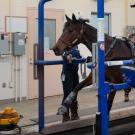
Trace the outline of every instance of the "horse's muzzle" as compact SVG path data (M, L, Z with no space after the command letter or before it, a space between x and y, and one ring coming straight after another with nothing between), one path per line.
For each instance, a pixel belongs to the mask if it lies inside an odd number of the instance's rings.
M68 113L68 108L66 106L62 105L62 106L58 108L57 116L58 115L63 115L67 113Z
M51 49L53 50L56 56L60 56L61 55L59 50L56 48Z

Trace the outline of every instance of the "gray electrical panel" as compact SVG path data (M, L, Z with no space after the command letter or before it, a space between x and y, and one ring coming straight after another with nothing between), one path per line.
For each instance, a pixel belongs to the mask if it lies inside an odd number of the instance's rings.
M9 54L10 49L9 42L9 36L4 34L0 34L0 55L4 54L2 55Z
M13 52L12 50L14 56L20 56L25 54L25 33L12 33L12 48Z

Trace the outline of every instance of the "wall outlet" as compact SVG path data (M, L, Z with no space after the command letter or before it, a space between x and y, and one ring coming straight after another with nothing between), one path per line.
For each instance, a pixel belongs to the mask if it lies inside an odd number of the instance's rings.
M13 82L9 82L9 88L13 88L14 87L14 83Z
M2 83L2 87L5 88L6 88L6 83L4 83L6 82Z

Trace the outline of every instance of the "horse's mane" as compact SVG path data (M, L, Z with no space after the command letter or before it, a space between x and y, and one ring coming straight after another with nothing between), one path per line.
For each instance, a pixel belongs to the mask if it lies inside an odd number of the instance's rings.
M78 21L82 23L86 23L85 24L88 22L89 24L89 19L79 18Z
M90 21L87 19L79 18L77 21L86 25L88 25L88 28L89 26L92 30L96 30L97 32L97 29L89 24L86 24ZM105 33L105 38L110 39L111 39L113 38L109 35Z

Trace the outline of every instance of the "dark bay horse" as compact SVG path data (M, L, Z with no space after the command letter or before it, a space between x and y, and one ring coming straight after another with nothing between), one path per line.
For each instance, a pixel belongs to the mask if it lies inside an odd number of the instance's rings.
M78 19L78 21L73 13L71 20L67 15L66 17L67 21L64 26L63 32L59 39L58 40L54 48L53 49L56 55L61 55L65 50L69 50L80 43L84 44L92 53L92 43L96 43L97 41L97 29L87 24L87 20L82 19ZM124 42L123 40L114 38L106 34L105 35L105 59L108 60L122 60L131 59L132 57L131 49L127 43L126 39ZM71 105L74 99L77 95L78 91L87 86L91 85L92 83L92 74L90 73L87 78L78 84L73 91L74 92L71 92L64 102L62 107L59 109L59 113L62 114L66 113L66 109ZM123 83L122 71L121 70L120 66L116 66L114 67L106 67L105 76L105 80L113 84ZM114 97L115 97L116 91L114 91L112 90L108 96L108 112L110 112Z

